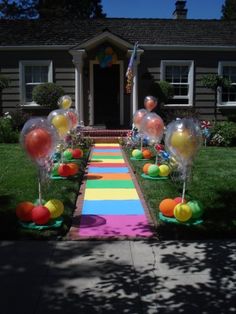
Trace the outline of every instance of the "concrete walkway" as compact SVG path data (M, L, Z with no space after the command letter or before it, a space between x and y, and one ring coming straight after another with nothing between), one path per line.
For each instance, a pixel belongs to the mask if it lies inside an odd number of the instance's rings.
M146 240L140 241L104 241L23 242L0 242L0 314L75 314L117 313L142 314L157 313L225 313L236 313L236 245L234 241L222 241L190 242Z

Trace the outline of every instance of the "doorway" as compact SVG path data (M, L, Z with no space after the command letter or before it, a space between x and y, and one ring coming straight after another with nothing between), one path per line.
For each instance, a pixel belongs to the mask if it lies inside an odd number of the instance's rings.
M94 101L94 125L104 125L107 129L112 129L116 128L120 126L120 64L113 64L111 67L101 68L99 64L94 64L93 73Z

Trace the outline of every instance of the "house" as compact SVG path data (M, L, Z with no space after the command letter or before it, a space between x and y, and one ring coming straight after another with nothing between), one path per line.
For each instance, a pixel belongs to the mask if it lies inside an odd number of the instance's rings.
M67 18L60 20L0 20L0 74L7 76L11 79L11 87L3 90L1 102L4 111L10 111L20 104L25 109L40 113L40 106L32 102L32 90L35 85L45 82L54 82L63 87L66 93L72 97L74 105L85 125L104 125L109 129L131 125L134 112L138 109L143 107L143 101L151 82L151 78L156 81L166 80L174 86L174 96L165 106L171 110L188 110L194 108L199 111L203 119L212 119L214 111L214 92L202 86L201 79L204 74L213 73L223 75L231 80L232 85L236 85L236 21L208 20L191 20L186 18L185 1L176 1L176 8L173 19L139 19L117 18L78 20ZM219 119L224 118L220 113L236 108L236 89L224 89L218 93L217 102ZM133 86L131 95L126 93L126 71L135 42L139 42L133 69Z

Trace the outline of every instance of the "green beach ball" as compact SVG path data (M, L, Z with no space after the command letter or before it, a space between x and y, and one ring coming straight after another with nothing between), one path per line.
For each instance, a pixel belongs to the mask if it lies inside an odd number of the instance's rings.
M157 177L159 174L160 170L158 166L154 164L152 166L151 164L148 168L148 175L152 177Z
M201 217L203 213L203 208L202 204L198 201L197 200L194 200L190 201L186 204L191 208L192 212L192 217L193 219L197 219Z
M138 149L134 149L132 152L132 157L136 158L137 159L142 159L143 157L142 151Z

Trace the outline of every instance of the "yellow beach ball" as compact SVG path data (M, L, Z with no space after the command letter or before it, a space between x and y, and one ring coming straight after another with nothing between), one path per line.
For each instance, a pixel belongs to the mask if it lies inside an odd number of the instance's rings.
M170 167L169 169L168 165L162 164L164 165L160 165L159 167L160 173L159 171L159 176L168 176L170 173Z
M51 218L55 219L56 218L57 218L62 215L62 214L64 211L64 207L63 203L59 200L55 199L52 199L48 201L44 206L47 207L51 215Z
M181 203L180 203L176 205L174 209L174 215L177 220L181 222L187 222L192 216L192 212L191 208L187 204Z

